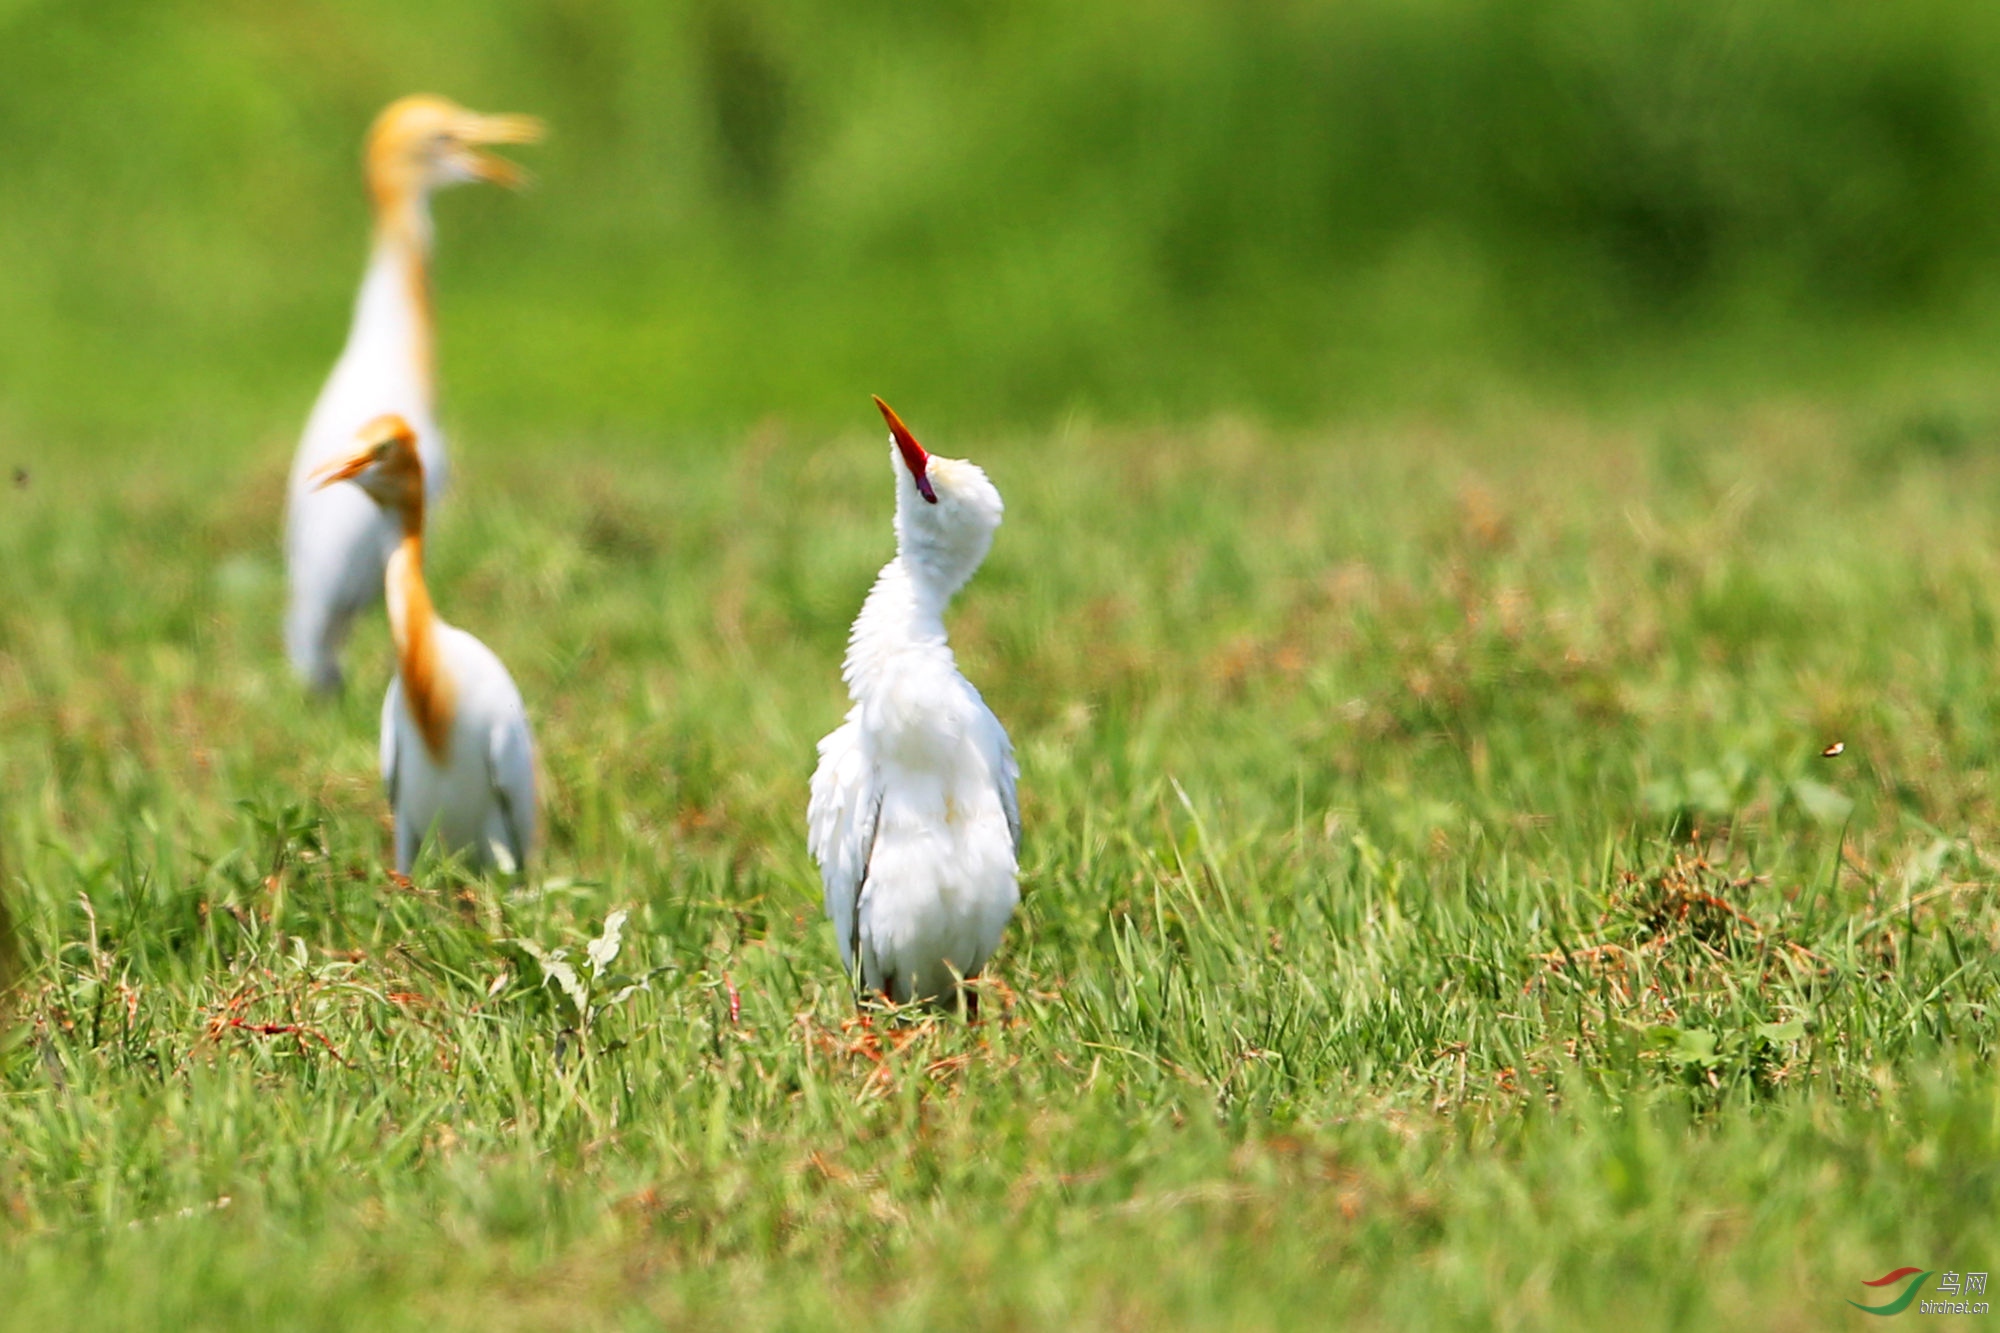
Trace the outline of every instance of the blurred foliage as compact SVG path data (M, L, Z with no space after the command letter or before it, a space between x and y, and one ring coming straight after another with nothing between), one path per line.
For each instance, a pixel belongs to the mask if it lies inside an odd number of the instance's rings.
M1453 393L1471 377L1532 378L1702 353L1727 335L1730 356L1796 363L1854 329L1947 330L1968 316L2000 266L1994 190L2000 162L2000 14L1970 0L1813 4L1795 0L1359 0L1349 3L1124 0L1094 6L594 0L302 3L0 0L0 428L89 438L290 431L339 340L364 243L355 145L377 106L416 87L550 118L557 137L528 153L545 187L525 200L456 196L442 205L440 291L448 385L488 432L582 425L700 432L777 414L810 423L852 419L870 389L971 419L1033 421L1075 410L1121 417L1240 411L1282 418Z

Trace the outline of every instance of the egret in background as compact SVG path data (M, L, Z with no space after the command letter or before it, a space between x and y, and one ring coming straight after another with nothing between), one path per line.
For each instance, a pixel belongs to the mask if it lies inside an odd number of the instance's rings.
M432 233L429 202L432 191L457 183L481 180L515 188L526 179L520 167L481 148L533 142L542 136L541 122L527 116L480 116L440 97L412 96L393 103L379 115L368 136L364 162L375 222L373 248L344 349L309 418L290 479L286 547L289 589L285 643L295 671L311 688L328 693L341 685L339 652L355 612L371 604L382 588L383 568L398 539L395 523L355 490L318 491L309 480L329 459L349 451L359 427L385 413L396 413L414 428L431 499L442 490L448 473L443 443L434 419L433 329L428 270Z
M404 418L390 413L367 424L358 435L359 448L311 473L315 490L352 480L359 495L387 515L400 535L383 575L398 669L384 700L381 727L381 774L393 816L397 871L408 874L425 836L433 834L446 852L464 853L470 866L514 873L525 866L537 816L532 738L521 694L503 664L482 642L438 618L422 574L425 468L416 431Z
M852 703L844 723L820 742L808 813L808 845L822 872L826 904L844 963L864 988L899 1002L945 999L981 970L996 949L1018 901L1017 864L1020 842L1016 759L1005 731L977 690L958 670L942 623L947 604L983 562L1003 515L1001 495L973 463L929 455L885 402L874 400L890 428L896 487L897 555L880 572L851 631L843 672Z

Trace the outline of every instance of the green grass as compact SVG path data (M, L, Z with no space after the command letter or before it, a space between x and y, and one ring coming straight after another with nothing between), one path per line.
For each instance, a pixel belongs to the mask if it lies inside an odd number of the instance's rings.
M439 866L396 888L372 763L386 637L373 619L352 656L360 689L336 708L303 707L277 656L279 440L245 472L228 453L161 449L127 465L50 460L0 497L0 841L26 969L0 1076L0 1327L926 1327L1825 1328L1889 1268L2000 1267L2000 1078L1996 1078L1996 501L1988 415L1776 407L1609 422L1527 411L1276 438L1236 426L933 442L984 461L1010 503L999 545L951 619L962 662L1012 731L1022 759L1025 902L994 968L989 1022L857 1020L801 835L812 743L840 717L844 629L888 547L889 468L876 439L763 434L675 457L593 437L532 449L461 440L462 478L431 543L440 608L495 646L524 687L541 743L549 846L527 888L468 882ZM517 940L578 953L614 909L629 909L617 968L650 986L579 1023Z

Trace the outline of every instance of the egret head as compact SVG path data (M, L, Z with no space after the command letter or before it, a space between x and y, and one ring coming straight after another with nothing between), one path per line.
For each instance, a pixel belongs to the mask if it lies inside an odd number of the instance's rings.
M316 490L351 480L380 505L403 516L407 526L421 526L424 488L423 468L414 430L402 416L391 413L374 418L357 433L357 450L320 468L310 476Z
M366 161L369 184L379 206L395 200L420 197L440 187L481 180L517 189L529 179L525 170L513 162L483 150L491 146L534 143L544 135L542 121L528 115L481 115L435 95L410 95L391 104L379 114L367 137Z
M987 554L1004 512L1002 497L981 468L970 462L929 454L890 407L878 397L874 401L889 426L892 444L892 464L898 480L895 524L900 552L907 563L928 577L939 592L948 597L971 577Z

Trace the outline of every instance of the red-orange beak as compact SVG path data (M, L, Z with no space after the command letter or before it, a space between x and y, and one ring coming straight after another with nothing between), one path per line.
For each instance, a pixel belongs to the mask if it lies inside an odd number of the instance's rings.
M929 503L937 504L937 497L927 475L928 455L891 407L878 396L870 395L890 428L891 435L923 498Z

